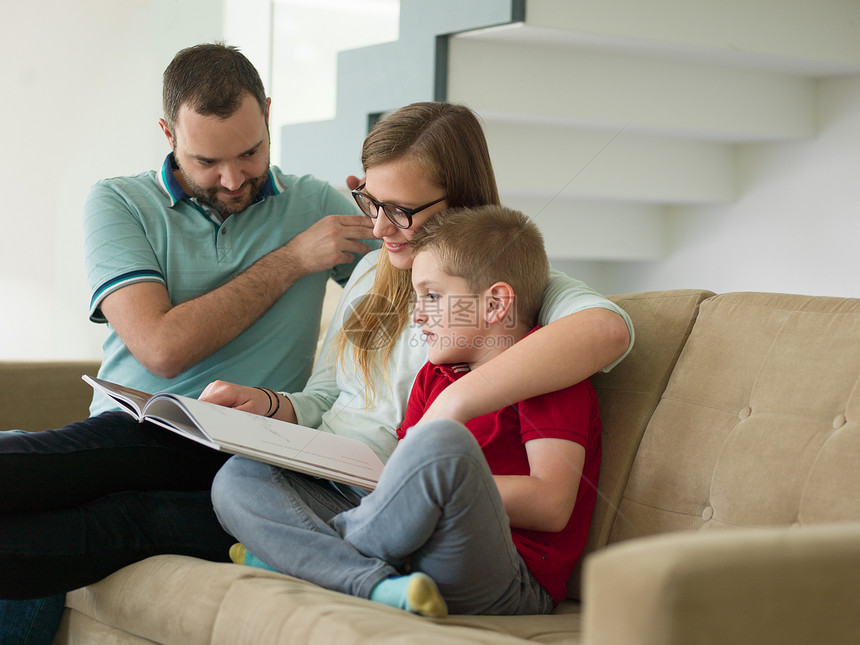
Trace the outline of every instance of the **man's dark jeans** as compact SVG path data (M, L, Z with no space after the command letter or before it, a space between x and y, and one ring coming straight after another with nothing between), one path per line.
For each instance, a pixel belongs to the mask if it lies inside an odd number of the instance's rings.
M51 645L57 632L64 608L64 594L40 599L24 600L0 600L0 645Z
M210 496L211 480L227 456L149 423L138 423L125 413L109 412L59 429L30 434L0 433L0 599L38 598L62 593L94 582L124 566L156 554L177 553L218 561L227 560L229 546L236 541L223 531L213 511Z

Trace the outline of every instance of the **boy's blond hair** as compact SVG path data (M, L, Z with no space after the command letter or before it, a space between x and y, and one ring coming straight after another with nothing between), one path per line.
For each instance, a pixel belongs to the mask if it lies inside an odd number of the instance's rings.
M515 294L517 321L531 327L536 324L550 270L542 236L536 225L521 212L497 205L491 205L474 208L449 209L434 216L415 232L410 242L414 254L424 251L434 252L443 271L450 275L463 278L474 293L478 293L501 281L510 284Z

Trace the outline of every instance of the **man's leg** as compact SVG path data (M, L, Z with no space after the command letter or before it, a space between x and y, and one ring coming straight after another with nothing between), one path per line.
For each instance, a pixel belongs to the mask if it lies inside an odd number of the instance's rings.
M60 622L64 608L65 594L47 598L28 600L0 600L0 645L51 645Z
M130 491L103 497L75 508L29 514L7 515L0 520L0 598L34 598L60 593L93 583L127 565L154 555L171 553L227 562L229 546L236 541L222 529L212 509L209 490L201 491Z
M97 580L131 562L159 553L182 553L204 557L227 558L221 547L231 539L222 531L212 510L209 495L210 481L227 456L150 424L140 424L124 413L107 413L57 430L28 434L0 433L0 522L0 598L32 598L63 592Z
M59 429L32 433L0 433L0 489L5 492L0 498L0 514L70 508L106 495L127 490L207 490L214 475L226 459L224 455L150 423L139 423L125 413L109 412Z

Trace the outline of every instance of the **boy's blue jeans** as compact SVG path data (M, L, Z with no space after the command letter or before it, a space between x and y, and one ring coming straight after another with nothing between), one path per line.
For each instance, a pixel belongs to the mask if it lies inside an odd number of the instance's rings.
M551 597L534 579L513 545L504 507L483 454L471 433L459 423L442 420L413 427L391 456L375 491L368 494L238 457L231 458L216 477L212 491L216 512L226 530L236 536L252 553L277 570L341 592L366 598L381 579L411 571L423 571L434 579L453 614L504 614L547 613L554 607Z

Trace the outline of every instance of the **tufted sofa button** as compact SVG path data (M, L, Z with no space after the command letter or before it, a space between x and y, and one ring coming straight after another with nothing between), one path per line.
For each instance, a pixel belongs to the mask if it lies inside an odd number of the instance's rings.
M833 429L839 429L847 423L847 417L843 414L839 414L833 421L832 425Z
M746 419L751 416L752 412L752 411L750 407L746 407L740 411L738 415L739 419L743 420Z
M702 518L704 521L708 521L712 519L714 515L714 510L712 506L708 505L703 510L702 514Z

